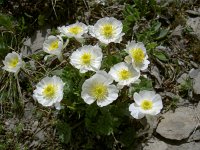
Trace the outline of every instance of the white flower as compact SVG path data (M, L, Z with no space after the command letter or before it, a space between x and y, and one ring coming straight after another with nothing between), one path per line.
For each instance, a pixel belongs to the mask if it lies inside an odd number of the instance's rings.
M109 73L118 84L119 86L130 85L132 83L133 83L138 80L140 76L140 72L138 70L134 69L132 65L130 64L128 64L124 62L119 62L121 63L116 64L110 69Z
M156 115L160 112L163 107L162 100L161 101L161 96L153 91L149 91L143 90L145 91L141 91L138 93L134 93L134 99L135 103L132 103L129 107L129 111L130 111L132 116L137 119L141 119L142 118L146 115Z
M88 28L85 24L80 22L75 22L77 23L66 26L58 27L58 29L61 33L61 34L70 38L74 37L75 38L79 41L82 39L83 39L83 34L86 34L88 32Z
M81 96L86 103L88 104L92 104L93 102L97 101L97 105L101 107L105 106L113 102L113 101L117 99L119 90L118 90L116 86L112 84L113 80L111 76L104 71L100 71L98 72L90 78L88 79L83 83L82 88Z
M60 102L63 98L63 90L64 84L62 80L58 77L56 76L52 76L54 77L46 77L41 80L36 86L36 88L33 93L33 98L37 100L38 102L44 106L50 106L54 105L55 107L59 109L59 104Z
M43 46L43 50L47 53L59 56L62 54L63 45L63 41L61 37L53 36L52 35L50 36L44 41Z
M91 71L96 71L100 69L101 65L101 63L103 55L101 48L97 45L94 46L90 45L86 45L82 47L73 52L71 56L70 57L70 62L75 68L80 69L80 72L83 73L84 73L90 70Z
M18 53L14 52L10 53L8 53L3 62L4 66L2 69L6 70L6 71L15 73L16 74L18 73L21 67L23 67L24 63L21 58L21 57Z
M126 52L130 55L126 57L125 60L128 63L132 63L135 68L139 70L144 70L148 68L148 64L151 63L147 60L148 56L146 52L146 48L145 48L143 43L139 42L137 43L134 41L129 42L126 46Z
M89 27L90 33L92 36L97 38L101 42L105 44L108 44L112 42L116 43L120 43L124 34L125 33L122 33L123 26L121 22L121 21L118 20L112 17L106 17L97 21L95 25Z

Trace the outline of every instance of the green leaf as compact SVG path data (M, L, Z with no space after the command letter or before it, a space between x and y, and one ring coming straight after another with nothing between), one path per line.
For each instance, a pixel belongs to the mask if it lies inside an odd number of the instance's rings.
M11 17L7 15L3 14L0 14L0 26L3 26L5 29L13 31L14 27L13 24L14 26L14 24Z
M120 138L120 141L125 145L128 147L133 144L133 143L136 138L136 132L134 128L135 127L130 127L126 128L124 132L122 134Z
M3 4L4 2L4 0L0 0L0 4Z
M103 59L102 68L105 68L110 69L110 66L114 66L113 65L122 61L122 57L118 54L114 55L109 55Z
M129 97L132 97L135 92L138 92L142 90L152 90L153 89L152 80L150 80L144 77L140 77L140 81L141 80L139 84L132 84L134 85L130 87L129 90Z
M166 37L169 32L169 29L165 29L161 30L157 38L155 39L157 40L164 39L162 38Z
M61 142L66 144L69 143L71 136L71 127L69 126L70 125L64 122L59 121L56 126L58 131L59 137L61 141Z
M96 126L97 133L105 135L110 135L113 131L113 118L110 113L107 109L101 109L102 115L99 116Z
M165 53L161 51L154 51L154 54L152 54L160 60L163 61L168 61L168 59Z
M38 18L38 23L41 27L42 26L45 24L45 16L43 15L39 15Z

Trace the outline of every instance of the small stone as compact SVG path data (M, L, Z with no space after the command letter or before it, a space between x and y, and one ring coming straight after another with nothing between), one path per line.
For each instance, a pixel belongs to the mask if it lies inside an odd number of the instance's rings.
M45 141L45 137L44 134L45 134L43 130L39 129L40 131L35 135L36 139L37 137L40 142L41 142Z
M196 17L194 18L189 18L187 21L187 25L191 27L192 28L194 32L192 33L195 34L198 38L199 40L200 38L200 17Z
M157 80L160 86L162 83L162 81L160 77L159 69L155 66L154 65L151 69L151 75L155 77Z
M196 117L195 119L194 109L193 109L189 107L180 107L176 109L174 113L170 111L171 112L168 112L163 115L164 119L160 122L156 130L156 132L160 134L162 136L168 139L175 140L180 140L188 138L191 133L192 133L196 126L197 122Z
M183 74L178 78L177 83L182 84L186 83L185 82L188 78L188 74L185 73Z
M193 80L193 89L195 94L199 95L200 93L200 71L197 76L197 78L196 76Z
M32 131L35 132L37 128L39 123L37 122L39 121L35 121L32 126Z
M194 68L190 70L189 73L189 77L193 79L194 77L195 79L200 71L200 69L194 69Z

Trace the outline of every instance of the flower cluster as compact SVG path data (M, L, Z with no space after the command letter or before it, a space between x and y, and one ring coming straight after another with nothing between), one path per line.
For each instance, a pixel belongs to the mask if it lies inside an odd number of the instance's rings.
M56 36L51 35L43 42L43 51L51 55L57 56L60 61L62 61L62 52L68 42L64 43L63 36L68 39L75 38L79 42L81 42L83 46L73 51L69 58L70 64L76 68L79 69L80 73L85 73L89 71L95 72L92 76L83 83L82 88L81 96L85 103L90 104L96 102L99 107L102 107L112 103L117 99L120 91L122 91L124 86L130 86L138 81L140 77L140 72L148 68L149 62L146 49L143 43L134 41L128 42L125 49L127 55L124 59L124 62L120 62L111 67L108 73L100 67L104 56L101 45L107 46L110 43L120 43L124 34L122 31L123 27L122 22L112 17L106 17L101 19L100 19L93 25L88 26L80 22L66 26L58 27L60 35ZM63 98L63 91L64 83L58 76L54 76L52 77L45 77L37 84L33 94L34 99L44 106L50 106L55 105L56 109L60 109L60 102ZM157 115L163 107L161 97L153 91L140 91L139 93L135 93L133 98L135 102L130 105L129 109L133 117L139 119L147 115ZM6 71L17 73L23 65L23 62L21 58L17 53L13 52L6 56L3 69L8 70ZM84 45L85 37L89 33L93 37L99 40L100 43L93 45Z

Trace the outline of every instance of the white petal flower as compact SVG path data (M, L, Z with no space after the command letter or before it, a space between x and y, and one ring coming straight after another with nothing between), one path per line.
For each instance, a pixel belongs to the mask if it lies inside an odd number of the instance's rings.
M126 52L130 55L126 57L125 60L128 63L132 63L135 68L139 70L144 70L148 68L148 64L151 63L147 60L148 56L146 52L146 48L145 48L143 43L139 42L137 43L134 41L129 42L126 46Z
M101 107L105 106L113 102L113 101L117 99L119 90L118 90L116 86L112 84L113 80L111 76L104 71L100 71L98 72L90 78L88 79L83 83L82 88L81 96L86 103L88 104L92 104L93 102L97 101L97 105Z
M75 22L77 23L66 26L58 27L58 29L62 35L66 36L70 38L74 37L75 38L79 41L81 41L82 38L83 40L83 34L86 34L88 32L88 28L85 24L80 22Z
M60 55L62 54L63 42L62 38L61 37L53 36L52 35L50 36L44 41L43 46L43 50L47 53L59 56Z
M132 103L129 107L129 111L130 111L132 116L137 119L141 119L142 118L146 115L156 115L160 112L163 107L162 100L160 95L155 93L154 91L149 91L143 90L145 91L141 91L138 93L134 93L134 99L135 103Z
M130 64L128 64L124 62L121 62L115 65L110 69L109 73L118 84L119 86L130 85L132 83L133 83L138 80L140 76L140 72L138 70L134 69L132 65Z
M125 33L122 33L123 26L121 22L121 21L118 20L112 17L106 17L97 21L95 25L89 27L90 34L94 37L96 37L101 42L105 44L108 44L112 42L116 43L120 43L124 34Z
M36 86L36 88L33 93L33 98L37 100L38 102L44 106L50 106L55 105L55 107L59 109L60 108L58 103L63 99L63 90L64 84L62 80L58 77L56 76L52 76L54 77L46 77L41 80Z
M21 67L23 67L24 63L21 58L21 57L18 53L14 52L10 53L8 53L3 62L4 66L2 69L6 70L6 71L15 73L16 74L18 73Z
M73 52L71 56L70 57L70 62L75 68L80 69L80 72L83 73L84 73L90 70L91 71L98 71L100 69L101 65L101 63L103 55L101 48L97 45L94 46L90 45L86 45L82 47Z

